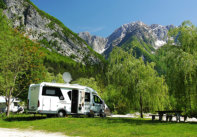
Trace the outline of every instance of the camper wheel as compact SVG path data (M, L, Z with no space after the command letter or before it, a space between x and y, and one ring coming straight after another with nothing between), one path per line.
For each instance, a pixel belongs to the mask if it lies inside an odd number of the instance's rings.
M89 112L88 117L94 118L94 112L90 113Z
M64 110L62 110L58 111L58 115L57 113L58 117L65 117L66 113Z
M100 113L100 117L104 117L102 118L106 117L106 115L104 111L103 113L101 109Z

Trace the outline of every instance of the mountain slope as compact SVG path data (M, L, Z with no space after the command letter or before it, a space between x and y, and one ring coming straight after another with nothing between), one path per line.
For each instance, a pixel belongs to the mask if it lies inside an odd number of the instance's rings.
M81 39L78 35L72 32L71 30L64 26L64 24L55 18L44 12L40 10L29 0L1 0L2 6L4 10L4 14L12 21L13 25L13 27L24 32L31 40L35 40L41 43L43 47L47 48L47 49L55 51L60 54L66 56L67 56L78 62L82 62L84 63L88 62L94 64L101 62L102 58L101 56L100 56L89 47L85 41Z

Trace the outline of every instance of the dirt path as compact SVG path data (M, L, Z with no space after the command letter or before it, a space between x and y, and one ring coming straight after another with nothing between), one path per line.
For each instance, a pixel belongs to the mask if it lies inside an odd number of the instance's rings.
M4 128L0 128L0 137L69 137L67 136L66 136L61 133L48 133L40 131L26 130L12 129Z

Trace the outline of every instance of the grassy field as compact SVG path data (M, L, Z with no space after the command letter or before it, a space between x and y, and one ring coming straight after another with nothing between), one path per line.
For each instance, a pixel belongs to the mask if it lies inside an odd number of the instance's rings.
M29 115L15 115L8 118L4 117L0 118L0 127L7 128L15 128L31 130L40 130L52 132L61 132L66 135L72 136L101 137L125 137L146 136L151 136L155 137L159 136L166 137L180 137L184 136L193 137L197 136L197 123L183 123L167 122L169 123L163 122L161 123L157 121L152 122L150 119L142 119L120 118L55 118L37 117L33 118L33 116Z

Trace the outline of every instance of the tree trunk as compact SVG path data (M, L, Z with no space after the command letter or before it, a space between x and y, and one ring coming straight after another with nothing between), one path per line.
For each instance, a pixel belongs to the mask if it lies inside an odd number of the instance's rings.
M142 97L140 93L140 115L142 119L143 117L143 106Z
M8 100L7 105L7 109L6 116L9 117L10 111L10 105L11 101L9 100L11 100L11 96L14 89L13 85L9 91ZM16 73L16 75L14 77L14 84L15 84L18 73Z
M9 117L10 111L10 105L11 95L11 91L13 90L10 90L9 93L7 103L7 109L6 116Z

